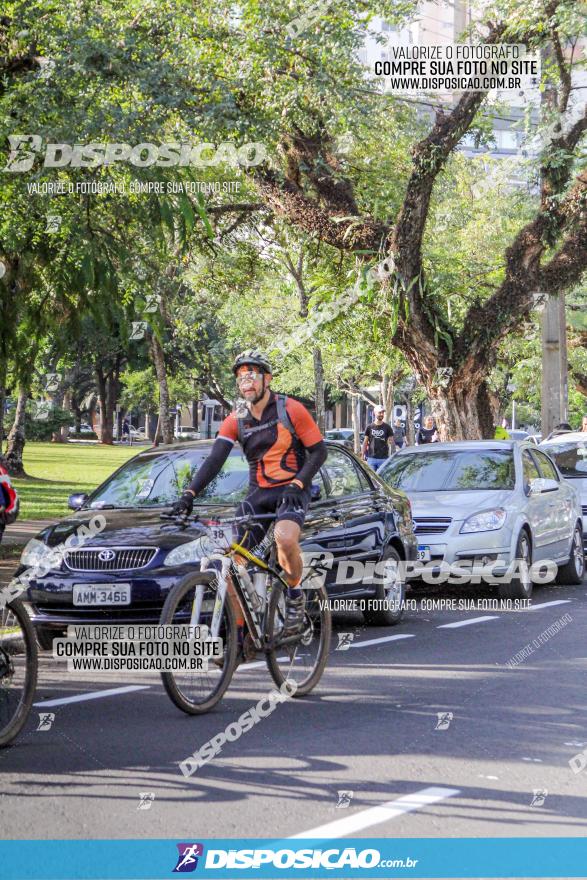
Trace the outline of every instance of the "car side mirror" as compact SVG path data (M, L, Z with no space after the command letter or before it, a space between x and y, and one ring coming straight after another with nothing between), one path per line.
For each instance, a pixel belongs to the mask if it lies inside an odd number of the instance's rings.
M558 490L559 486L558 482L549 478L536 478L531 480L529 486L529 494L533 496Z
M321 488L320 484L316 483L311 483L311 501L316 501L320 500L322 494L321 492Z
M84 505L88 498L88 495L85 493L75 493L70 495L68 499L68 508L75 511L80 509Z

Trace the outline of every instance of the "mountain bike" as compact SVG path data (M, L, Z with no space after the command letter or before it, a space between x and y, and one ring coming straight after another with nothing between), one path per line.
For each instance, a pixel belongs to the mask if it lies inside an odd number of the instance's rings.
M161 672L166 692L177 707L188 714L196 715L208 712L220 701L230 683L237 664L238 630L234 604L238 603L255 650L263 653L272 679L279 688L286 682L295 685L294 697L305 696L319 683L327 662L330 646L332 623L320 565L311 567L301 583L306 597L304 621L298 633L284 635L286 579L278 566L273 521L259 547L250 550L243 546L254 523L259 520L275 520L274 513L215 519L212 524L203 524L197 516L162 514L162 519L173 519L177 525L198 522L203 528L199 538L201 553L200 571L186 576L171 589L164 604L160 620L160 625L206 626L209 639L220 639L222 654L209 661L207 671ZM241 541L233 540L238 526L246 531ZM228 592L229 580L234 588L233 597Z
M27 720L32 704L37 683L38 655L35 633L25 608L19 600L14 600L0 608L0 748L9 744L19 733Z

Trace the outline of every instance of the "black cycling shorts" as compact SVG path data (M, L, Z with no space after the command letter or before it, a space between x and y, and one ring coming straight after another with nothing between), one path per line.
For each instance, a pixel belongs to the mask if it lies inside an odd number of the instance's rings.
M287 485L268 488L255 488L250 490L246 497L237 507L236 515L241 516L249 514L261 514L276 513L275 523L281 520L295 521L302 529L310 501L310 491L304 490L300 497L300 508L295 510L280 509L284 491ZM249 533L245 546L250 549L262 540L273 520L260 520L246 528L239 526L238 535L239 542L241 543L247 529Z

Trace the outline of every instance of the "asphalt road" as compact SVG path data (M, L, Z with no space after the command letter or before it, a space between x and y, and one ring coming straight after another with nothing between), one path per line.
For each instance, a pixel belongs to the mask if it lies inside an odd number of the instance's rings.
M189 779L180 774L177 764L253 706L273 686L263 664L240 668L223 703L206 717L186 717L169 702L157 678L75 677L47 654L42 655L38 695L29 724L17 742L0 753L0 826L6 839L199 837L447 837L584 836L587 832L587 770L574 774L568 761L587 747L586 647L587 586L537 588L530 612L413 611L395 628L363 628L360 615L335 618L335 633L353 633L350 649L334 650L320 688L311 697L284 703ZM535 639L538 644L531 656L512 668L505 664ZM40 713L55 713L51 729L38 731ZM565 626L550 638L540 635L567 614ZM417 598L445 598L462 594L429 591Z

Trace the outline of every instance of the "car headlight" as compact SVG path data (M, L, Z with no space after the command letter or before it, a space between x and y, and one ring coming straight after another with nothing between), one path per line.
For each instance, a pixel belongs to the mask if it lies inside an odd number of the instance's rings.
M163 562L163 565L173 567L198 561L203 557L208 555L213 549L210 540L206 535L192 541L179 545L170 551Z
M45 543L35 538L31 538L23 549L20 560L21 564L28 567L37 567L47 561L52 554L52 548L48 547Z
M496 530L502 527L506 519L507 514L505 510L501 508L490 510L477 513L467 518L461 526L460 533L471 533L485 531Z

